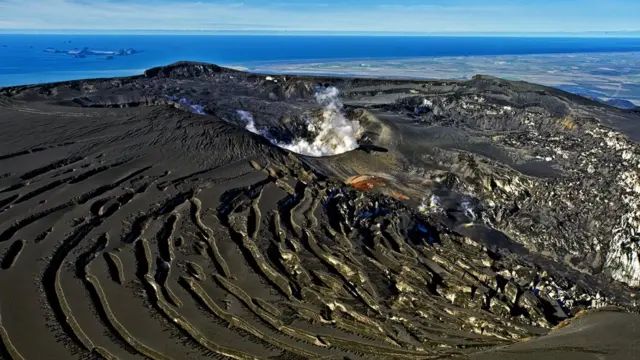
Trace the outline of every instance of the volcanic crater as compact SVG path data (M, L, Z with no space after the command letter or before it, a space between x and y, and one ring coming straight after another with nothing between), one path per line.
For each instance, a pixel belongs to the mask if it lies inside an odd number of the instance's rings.
M243 72L209 64L183 62L148 70L139 76L0 88L0 301L0 359L207 359L409 359L586 358L597 353L608 359L632 359L639 349L634 334L639 326L636 303L640 281L640 145L640 113L618 109L551 88L479 75L468 81L428 81L263 75Z

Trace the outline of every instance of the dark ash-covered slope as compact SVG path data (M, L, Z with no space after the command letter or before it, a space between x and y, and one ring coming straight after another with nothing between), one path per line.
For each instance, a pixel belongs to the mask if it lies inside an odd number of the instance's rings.
M640 266L637 253L640 149L637 144L640 116L545 87L479 76L468 82L428 82L272 76L245 73L208 64L178 63L129 78L90 80L0 89L0 268L0 359L202 359L211 357L245 359L371 359L490 358L510 354L533 354L539 348L578 349L577 356L623 356L634 351L632 343L620 350L615 339L588 347L568 329L610 328L619 311L636 310L633 286L640 284ZM312 145L327 118L348 127L356 121L359 149L331 156L310 157L280 149L302 139ZM629 314L623 325L636 332L638 320ZM326 98L333 87L340 89L340 99ZM252 114L255 133L249 132L246 114Z

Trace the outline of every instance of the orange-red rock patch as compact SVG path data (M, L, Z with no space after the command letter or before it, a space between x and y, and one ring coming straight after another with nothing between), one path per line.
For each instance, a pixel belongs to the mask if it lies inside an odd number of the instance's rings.
M379 177L374 176L362 175L354 176L347 179L346 183L354 187L359 190L371 190L377 187L386 186L386 183L384 179Z
M410 199L407 195L394 191L392 191L391 196L398 200L408 200Z

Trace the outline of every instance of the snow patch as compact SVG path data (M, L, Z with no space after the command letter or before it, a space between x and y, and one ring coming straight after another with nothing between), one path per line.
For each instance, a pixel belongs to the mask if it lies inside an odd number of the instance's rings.
M432 196L428 199L424 198L423 199L422 203L418 206L418 210L423 213L426 214L434 213L438 213L443 211L443 208L441 204L441 200L438 196L434 195L430 195Z

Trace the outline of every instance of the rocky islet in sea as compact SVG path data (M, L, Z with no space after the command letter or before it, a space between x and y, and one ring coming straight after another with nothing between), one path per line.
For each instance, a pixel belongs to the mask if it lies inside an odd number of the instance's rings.
M117 50L96 50L85 47L81 49L76 48L69 50L63 50L50 47L43 50L43 52L47 53L62 54L66 54L71 56L75 58L85 58L88 56L102 56L108 60L113 60L115 56L128 56L137 54L142 52L141 50L137 50L132 48L121 49Z

